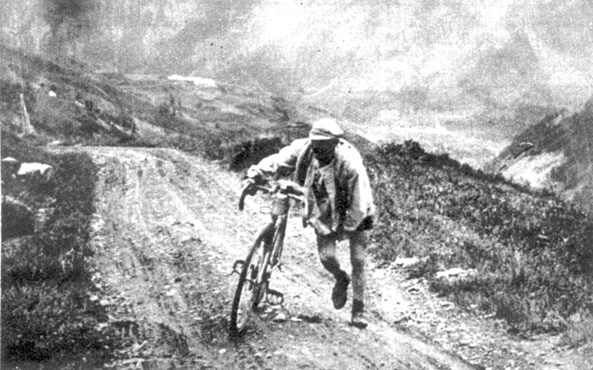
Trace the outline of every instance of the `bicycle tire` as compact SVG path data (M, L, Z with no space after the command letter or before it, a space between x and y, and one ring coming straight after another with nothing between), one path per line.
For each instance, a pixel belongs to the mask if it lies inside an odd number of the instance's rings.
M284 240L286 233L286 229L287 221L286 217L282 218L279 218L277 226L272 240L272 244L273 248L272 249L271 262L273 267L280 263L281 258L284 244Z
M233 337L238 336L246 327L249 317L259 304L263 297L261 292L265 293L265 285L268 281L262 279L262 272L265 260L270 258L265 258L266 250L265 245L270 234L274 229L274 224L271 223L262 229L248 253L240 274L231 308L229 334ZM254 262L254 256L258 258Z

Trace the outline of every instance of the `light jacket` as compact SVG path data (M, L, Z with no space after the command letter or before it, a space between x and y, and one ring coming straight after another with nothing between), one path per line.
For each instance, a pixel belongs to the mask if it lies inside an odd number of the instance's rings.
M360 154L351 144L341 138L335 149L335 157L329 165L332 169L326 177L326 185L332 212L331 225L320 225L312 206L306 212L306 217L309 223L318 231L330 229L340 235L342 231L351 232L357 230L365 218L374 216L375 210L370 182ZM278 153L263 159L256 167L267 176L277 175L282 176L292 175L295 182L306 188L308 199L313 196L311 186L311 167L313 159L313 153L310 139L298 139L288 146L281 149ZM332 176L334 181L327 181Z

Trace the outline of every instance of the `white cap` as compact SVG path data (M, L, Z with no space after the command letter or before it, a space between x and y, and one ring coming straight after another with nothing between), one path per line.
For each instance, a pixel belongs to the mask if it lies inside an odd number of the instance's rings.
M339 139L344 135L344 131L340 128L338 124L334 119L330 118L323 118L313 123L308 137L312 140L322 140Z
M14 158L10 157L6 157L2 159L1 162L7 164L13 164L20 163Z

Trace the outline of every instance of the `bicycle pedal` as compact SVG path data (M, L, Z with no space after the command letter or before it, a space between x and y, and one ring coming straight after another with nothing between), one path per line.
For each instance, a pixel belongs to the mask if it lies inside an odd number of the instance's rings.
M281 292L268 288L266 296L266 300L268 304L275 305L282 305L284 301L284 294ZM270 298L273 297L275 298Z
M235 273L240 275L242 270L245 263L245 261L243 260L236 260L233 265L233 269L231 273L227 275L229 276Z

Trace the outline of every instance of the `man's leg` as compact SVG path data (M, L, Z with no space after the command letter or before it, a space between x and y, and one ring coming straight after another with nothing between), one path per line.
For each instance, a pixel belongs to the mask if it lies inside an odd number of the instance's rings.
M343 308L347 300L347 290L350 280L350 278L346 272L341 269L340 264L336 256L336 239L334 235L330 235L326 236L317 234L317 243L320 260L325 269L331 273L336 278L336 283L333 290L332 297L334 308L339 309Z
M353 298L352 315L352 324L358 327L363 328L367 326L367 321L364 314L365 310L364 305L364 297L366 281L366 248L368 243L369 235L369 231L355 231L349 235L350 250L352 269Z

